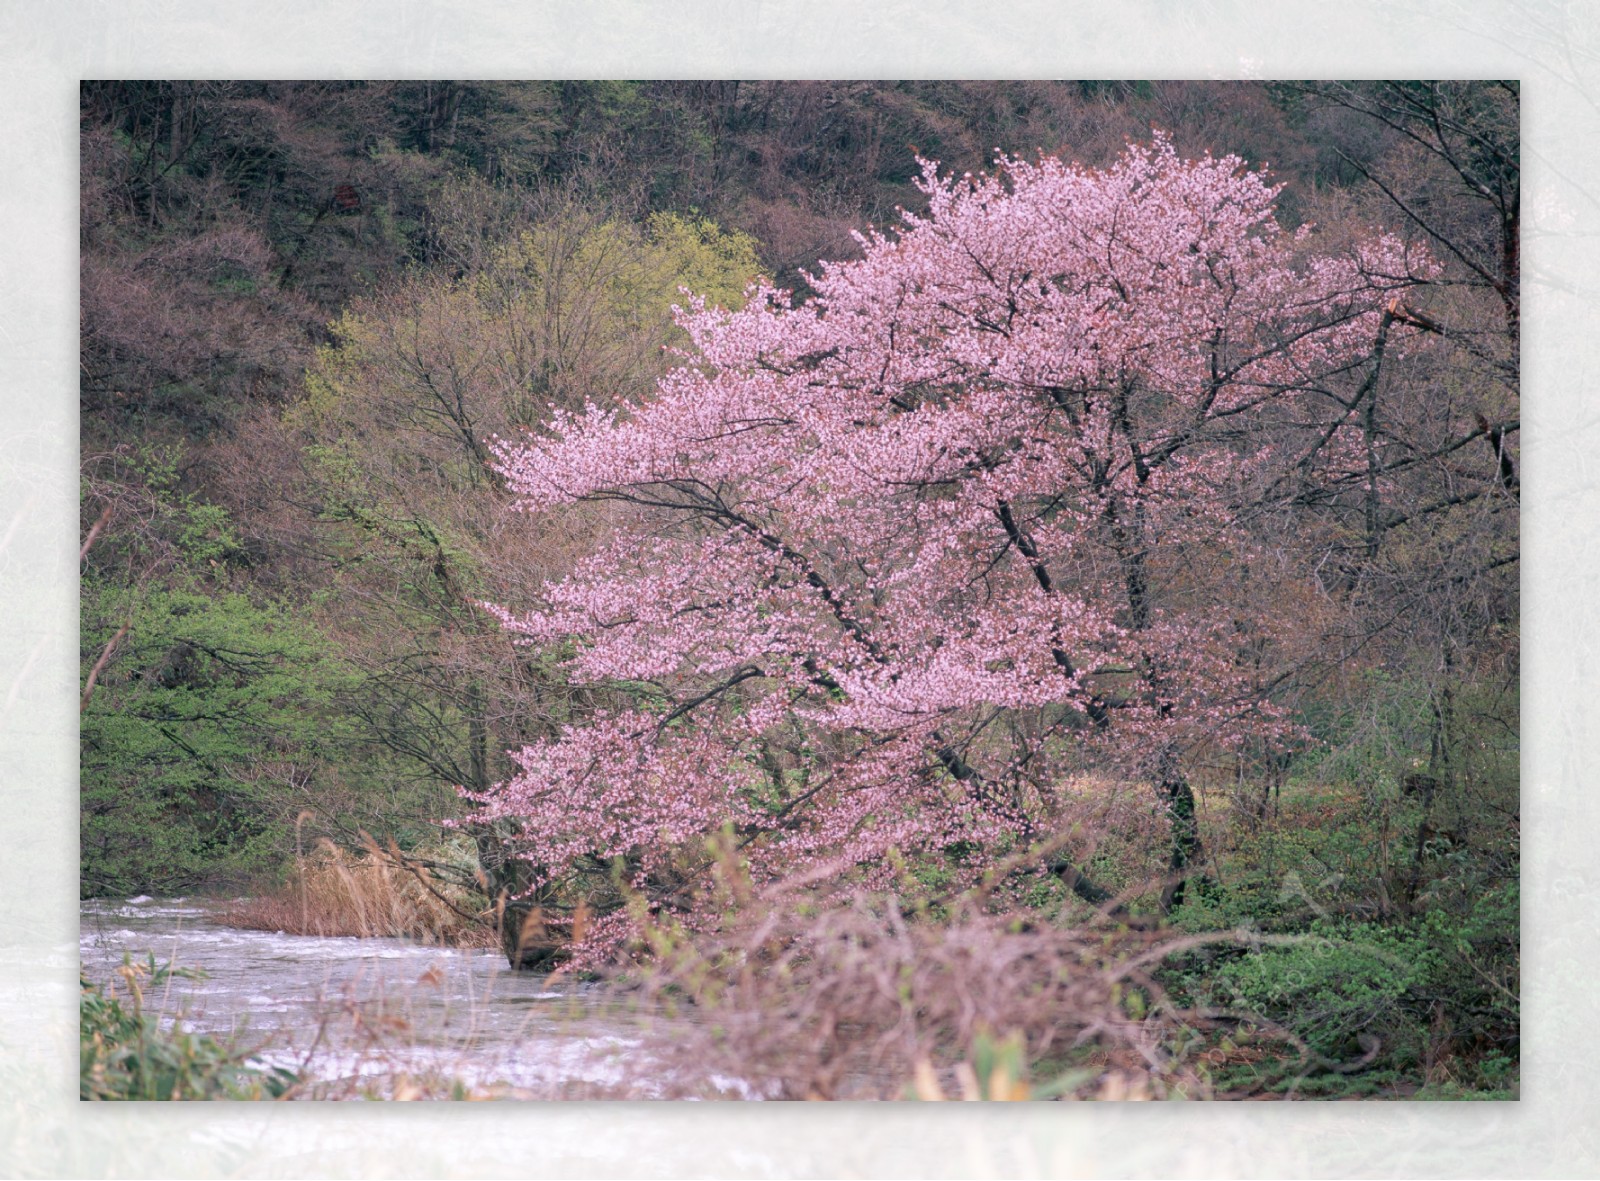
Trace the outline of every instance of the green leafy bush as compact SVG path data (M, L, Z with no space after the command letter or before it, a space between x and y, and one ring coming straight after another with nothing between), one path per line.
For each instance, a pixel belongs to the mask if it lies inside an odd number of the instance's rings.
M1337 1062L1358 1057L1362 1051L1359 1036L1391 1022L1406 993L1425 979L1432 966L1429 951L1373 929L1341 929L1335 924L1317 923L1309 935L1293 944L1269 946L1221 967L1216 978L1219 989L1232 995L1234 1007L1261 1014L1291 1029L1319 1057Z
M268 869L285 849L295 801L285 797L282 781L262 768L302 761L329 747L335 730L320 718L337 674L311 627L277 606L255 603L243 595L171 588L137 592L104 584L84 588L85 660L104 647L121 617L127 624L114 664L108 664L81 720L81 883L86 894L183 889L218 874L249 875Z
M104 503L100 521L112 523L87 551L80 600L80 662L84 690L80 716L81 886L84 895L182 890L218 877L255 877L275 868L289 850L293 818L305 802L284 787L340 750L345 726L334 719L331 701L352 676L326 636L299 610L250 582L251 552L227 510L180 488L181 448L141 447L103 455L87 468L83 491L89 512Z

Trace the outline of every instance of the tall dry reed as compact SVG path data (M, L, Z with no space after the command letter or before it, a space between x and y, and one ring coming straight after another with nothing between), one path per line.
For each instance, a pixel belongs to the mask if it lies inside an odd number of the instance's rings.
M222 914L225 921L237 927L318 936L396 937L449 946L491 947L497 945L492 912L485 912L483 903L455 885L441 881L416 862L408 862L403 855L371 845L359 853L351 853L322 838L310 853L298 857L289 882L280 891L235 903Z

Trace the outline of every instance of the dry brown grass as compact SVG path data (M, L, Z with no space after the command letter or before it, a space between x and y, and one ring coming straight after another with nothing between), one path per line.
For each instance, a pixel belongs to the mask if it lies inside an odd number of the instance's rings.
M1213 1098L1205 1050L1243 1045L1271 1064L1303 1058L1304 1048L1283 1031L1246 1016L1176 1006L1153 976L1167 956L1233 935L1201 936L1129 928L1110 919L1060 926L1035 914L1006 911L976 891L939 915L919 913L888 897L860 894L845 902L821 900L802 886L746 895L718 932L693 934L655 921L646 927L653 961L634 979L644 1010L667 1016L647 1047L680 1093L716 1097L718 1078L743 1080L755 1093L771 1099L1026 1098L1109 1099Z
M466 947L494 947L497 943L492 914L480 914L482 903L433 878L424 867L406 865L394 855L374 847L354 855L323 839L310 854L299 858L291 881L279 892L237 902L223 913L223 921L238 927L300 935L408 938L439 945Z

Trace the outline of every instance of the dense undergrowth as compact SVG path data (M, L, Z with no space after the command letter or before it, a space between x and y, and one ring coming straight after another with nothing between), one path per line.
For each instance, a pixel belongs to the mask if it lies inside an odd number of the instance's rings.
M1408 902L1383 901L1412 887L1412 866L1373 857L1370 818L1350 786L1287 786L1278 816L1215 837L1212 875L1173 921L1160 921L1149 907L1155 890L1138 890L1128 913L1096 916L1071 903L1022 910L968 897L935 911L901 899L860 896L844 910L809 909L801 897L772 892L711 939L656 926L641 988L655 1006L689 1005L701 1015L692 1035L672 1034L672 1060L694 1070L751 1078L772 1097L898 1097L897 1079L909 1097L993 1097L971 1081L981 1060L993 1071L997 1044L1009 1045L1006 1095L1067 1098L1508 1099L1519 1093L1519 888L1470 851L1427 852L1417 894Z
M1171 921L1156 914L1154 888L1131 877L1148 859L1129 841L1102 850L1094 869L1127 890L1125 911L1094 913L1050 879L999 901L991 889L931 900L924 886L939 877L907 866L908 893L823 901L805 880L757 890L723 845L722 926L694 933L664 916L645 917L645 940L608 976L614 1001L646 1029L648 1076L619 1082L606 1093L726 1097L729 1078L764 1098L1055 1099L1513 1099L1519 1091L1519 883L1502 873L1516 832L1462 834L1426 843L1420 863L1408 843L1382 840L1384 825L1416 835L1422 804L1397 796L1388 815L1372 810L1369 790L1310 778L1289 780L1266 817L1230 806L1221 792L1206 833L1212 861L1190 900ZM481 947L497 941L493 909L461 892L440 890L372 849L358 858L325 845L306 856L284 891L230 907L227 922L304 934L387 935ZM243 1055L150 1018L145 998L169 979L154 963L121 969L124 996L84 985L84 1098L274 1098L294 1081L250 1067ZM390 1079L406 1097L469 1098L511 1094L439 1079Z
M1271 1087L1307 1097L1446 1098L1510 1098L1516 1095L1519 1054L1519 882L1494 865L1516 841L1514 832L1489 850L1426 841L1420 867L1407 854L1386 863L1360 792L1310 788L1287 793L1281 818L1217 858L1223 885L1203 892L1177 922L1184 931L1238 930L1241 945L1190 952L1164 966L1161 976L1175 995L1193 1004L1257 1014L1294 1033L1306 1046L1310 1067L1303 1077L1278 1080ZM1218 1090L1251 1089L1262 1084L1258 1070L1212 1072Z

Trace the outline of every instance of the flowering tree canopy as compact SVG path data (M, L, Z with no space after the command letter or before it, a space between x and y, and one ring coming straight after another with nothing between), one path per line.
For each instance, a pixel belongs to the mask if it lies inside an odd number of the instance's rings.
M1198 746L1272 737L1287 727L1242 653L1283 624L1230 589L1249 558L1248 489L1284 453L1261 424L1290 419L1320 391L1361 381L1394 326L1394 297L1430 264L1385 235L1334 256L1315 253L1309 229L1285 232L1273 217L1276 189L1234 157L1185 161L1160 137L1103 171L1001 157L993 174L943 178L923 164L928 209L895 232L862 238L862 259L824 266L806 303L762 285L738 312L695 301L680 315L693 347L643 404L555 414L547 433L495 444L498 468L527 512L583 501L616 501L606 538L530 610L492 607L508 629L541 646L570 642L572 677L607 686L614 705L515 755L522 772L482 799L486 814L518 820L526 853L545 880L622 858L632 884L661 906L689 906L708 834L730 827L757 876L849 863L870 883L900 854L934 856L968 874L1046 836L1064 777L1100 758L1156 785L1174 818L1174 869L1194 852L1193 805L1182 762ZM1322 455L1340 463L1341 419L1315 422Z

